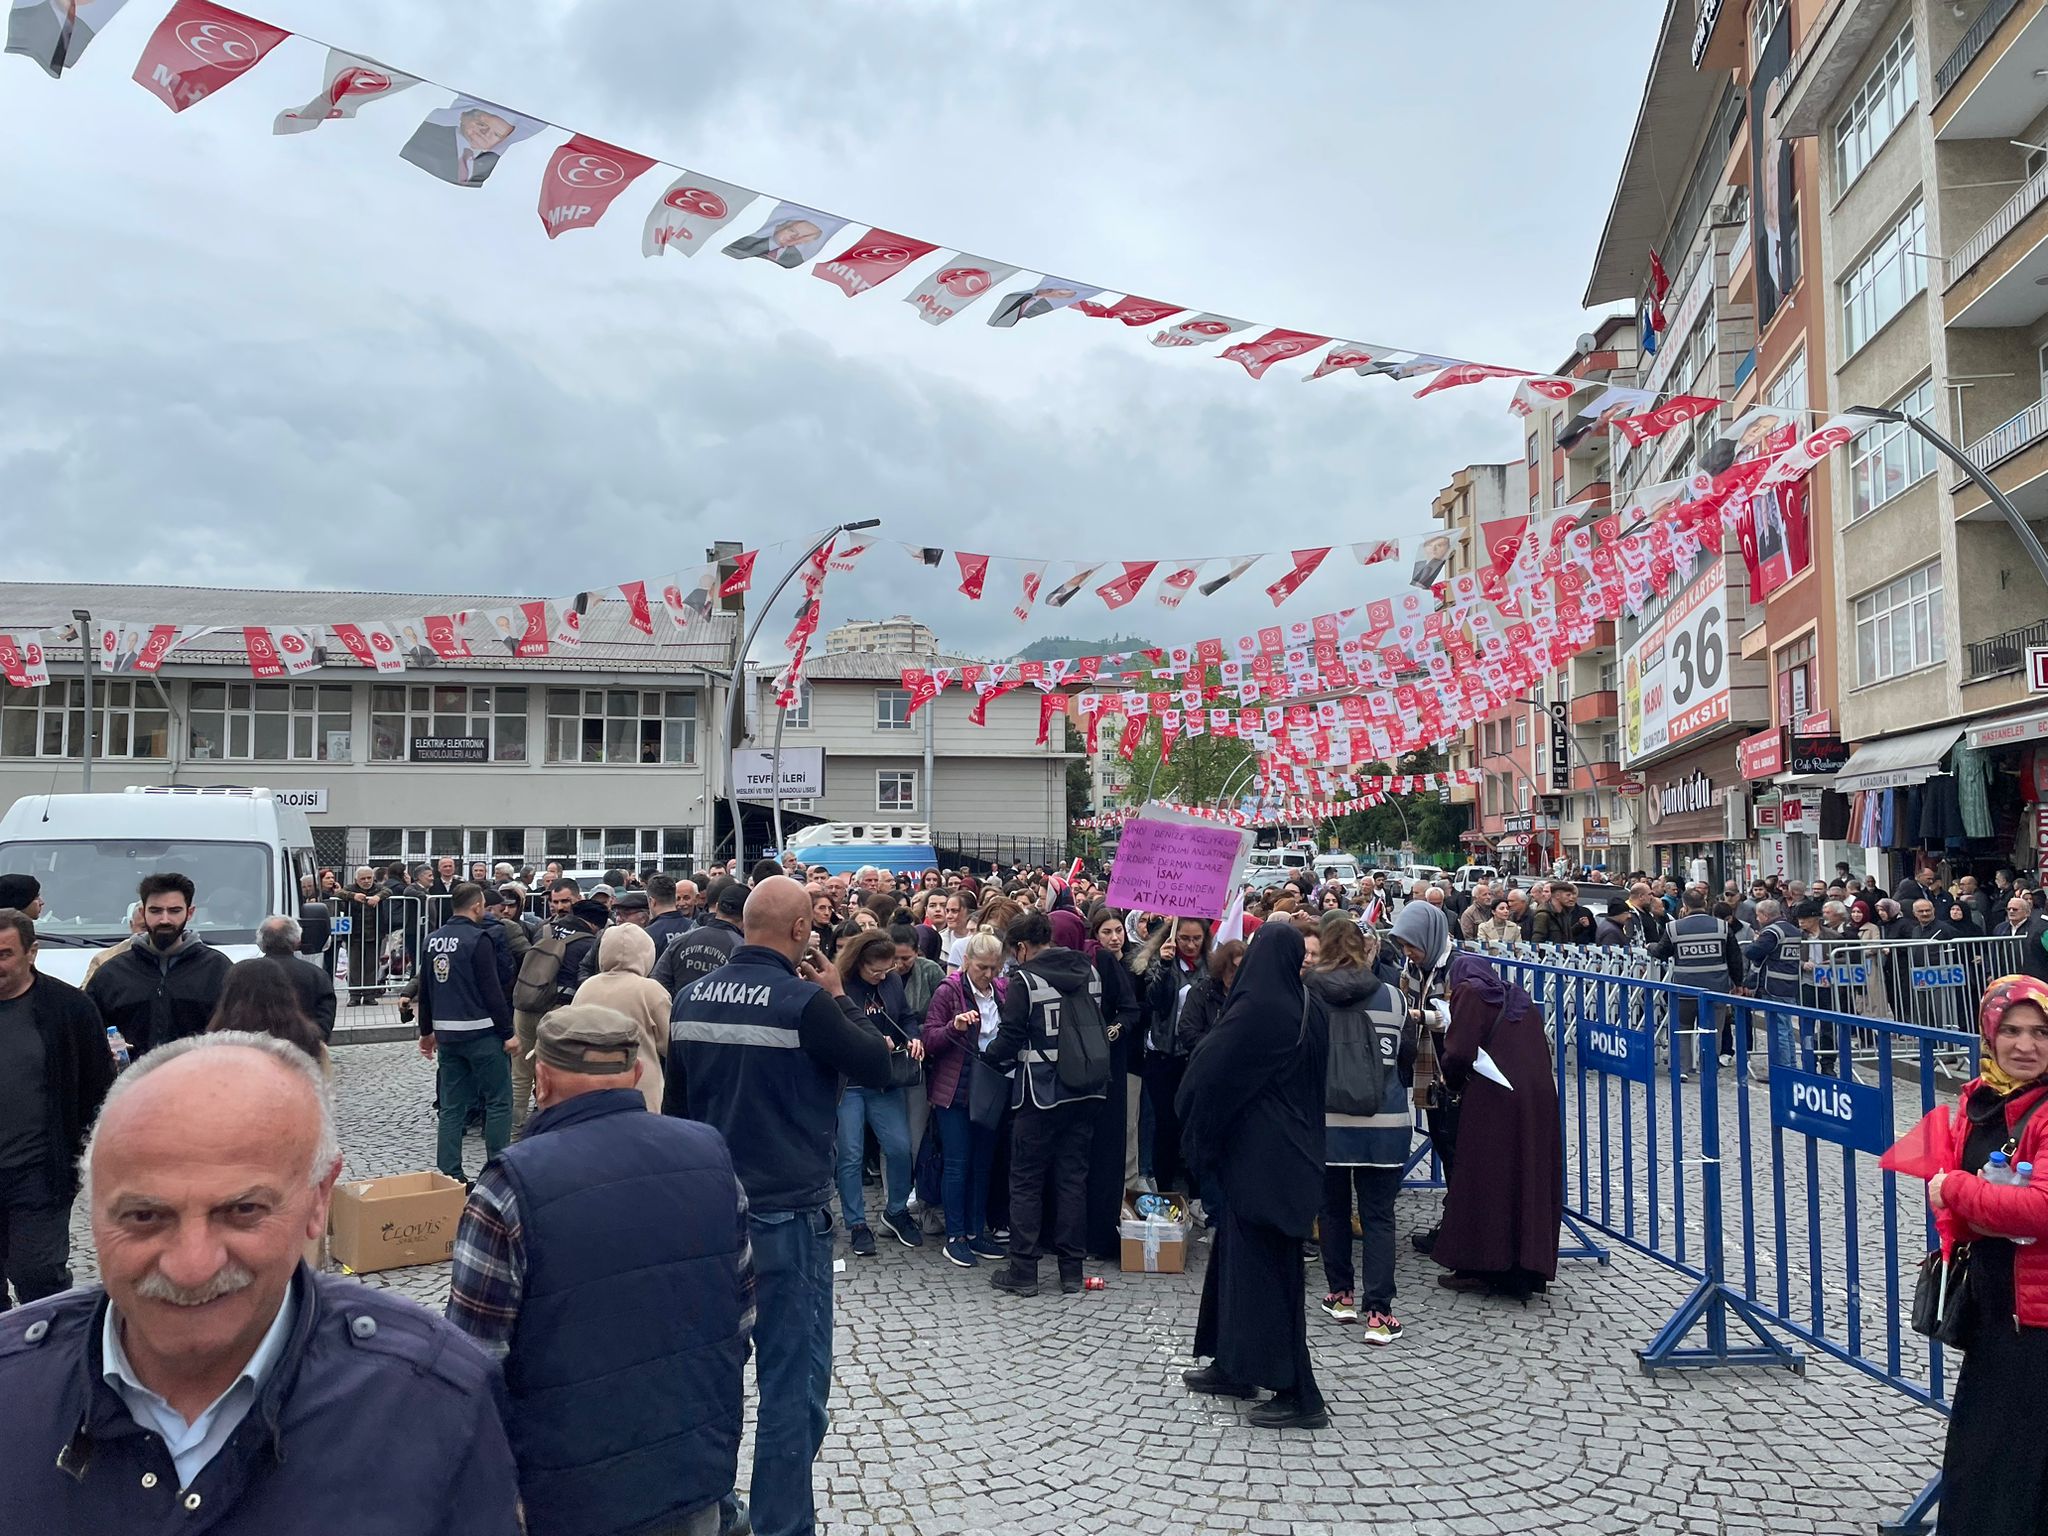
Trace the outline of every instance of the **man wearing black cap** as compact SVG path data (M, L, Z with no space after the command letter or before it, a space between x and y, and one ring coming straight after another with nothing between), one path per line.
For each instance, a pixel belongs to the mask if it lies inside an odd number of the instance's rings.
M32 921L40 918L45 910L39 881L32 875L22 873L0 874L0 909L16 909Z
M712 882L708 916L693 928L673 939L659 955L651 977L674 997L687 985L725 965L744 940L740 925L749 887L727 877Z
M448 1319L504 1362L507 1422L528 1530L714 1534L734 1485L743 1414L742 1375L754 1322L754 1288L746 1200L722 1136L701 1122L649 1114L637 1086L641 1071L635 1025L615 1009L580 1004L551 1012L538 1027L534 1069L539 1107L521 1138L490 1161L473 1187L456 1233Z

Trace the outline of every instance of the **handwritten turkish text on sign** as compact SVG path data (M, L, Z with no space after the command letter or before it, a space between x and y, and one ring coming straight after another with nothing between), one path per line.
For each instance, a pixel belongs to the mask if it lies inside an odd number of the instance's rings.
M1112 867L1108 900L1111 906L1177 915L1219 918L1231 901L1238 874L1252 839L1252 832L1180 815L1149 805L1124 826Z

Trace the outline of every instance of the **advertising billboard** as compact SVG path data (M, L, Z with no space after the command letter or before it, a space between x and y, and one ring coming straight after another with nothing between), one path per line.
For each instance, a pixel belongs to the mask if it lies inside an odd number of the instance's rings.
M1727 556L1718 556L1704 564L1700 572L1642 632L1626 654L1622 667L1622 748L1624 765L1632 765L1715 731L1731 719L1730 657L1735 638L1729 615Z

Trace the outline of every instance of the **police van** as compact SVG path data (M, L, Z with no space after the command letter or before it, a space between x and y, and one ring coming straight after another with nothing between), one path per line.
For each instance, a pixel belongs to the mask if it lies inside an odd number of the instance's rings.
M176 872L192 879L196 892L191 928L234 960L255 955L256 930L267 915L302 913L300 879L315 874L312 836L304 811L268 788L131 786L122 793L24 795L0 817L0 873L30 873L40 882L44 911L37 921L39 969L76 986L96 950L127 940L140 880L149 874Z

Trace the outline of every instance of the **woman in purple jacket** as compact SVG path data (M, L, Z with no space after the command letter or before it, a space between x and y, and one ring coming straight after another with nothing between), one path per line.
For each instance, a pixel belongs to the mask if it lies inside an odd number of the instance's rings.
M975 1267L981 1259L1006 1258L1007 1246L995 1240L985 1229L990 1173L998 1137L997 1130L974 1125L970 1117L969 1054L978 1054L995 1036L1004 981L998 974L1004 954L1001 942L991 933L977 933L968 939L962 968L948 977L935 991L922 1027L929 1102L939 1130L943 1157L942 1196L946 1227L945 1256L960 1267Z

